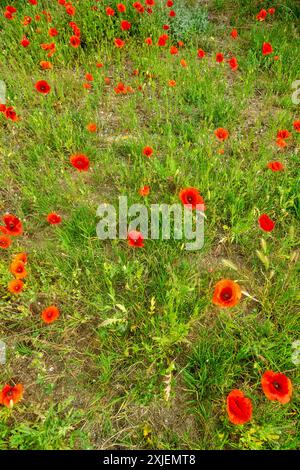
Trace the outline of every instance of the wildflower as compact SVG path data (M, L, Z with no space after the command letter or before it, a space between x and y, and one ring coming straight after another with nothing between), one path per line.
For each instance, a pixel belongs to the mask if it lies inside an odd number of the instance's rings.
M126 12L126 6L124 4L120 3L117 5L117 8L120 13L122 13Z
M22 223L19 218L11 214L5 214L3 217L3 221L5 225L0 227L0 231L5 234L11 236L16 236L21 235L23 231L22 224Z
M230 36L234 39L236 39L238 37L238 33L237 29L233 29L230 34Z
M217 139L222 142L226 140L228 138L229 134L229 133L226 129L222 128L219 128L215 130L214 133Z
M13 279L15 280L11 280L8 284L8 289L10 293L14 294L18 294L22 292L24 286L24 282L22 280L18 279Z
M224 57L222 53L217 53L216 56L216 62L221 63L224 61Z
M60 313L57 307L55 306L50 306L43 310L41 317L46 324L50 324L57 320L58 316L59 318Z
M121 22L121 29L124 31L130 30L131 26L132 26L131 23L125 20L124 20L122 21Z
M26 36L23 36L23 37L20 43L24 48L28 47L30 44L30 42Z
M239 65L238 66L238 62L236 58L237 57L232 57L229 61L230 68L234 71L236 71L237 70Z
M70 161L73 167L77 169L79 171L86 171L89 169L89 165L90 163L88 157L84 154L75 154L70 157Z
M44 95L48 94L51 90L51 88L47 81L43 80L39 80L41 81L36 82L35 87L38 92L44 94Z
M262 47L262 51L263 55L268 55L272 53L273 51L272 45L269 43L264 42Z
M240 286L235 282L229 279L222 279L216 284L213 296L212 302L216 305L223 308L228 308L236 306L239 302L242 294Z
M14 386L9 386L11 385L6 384L0 393L0 404L5 406L9 408L11 408L18 402L22 399L23 395L23 385L19 383Z
M8 249L12 242L10 238L6 235L0 235L0 248L3 249Z
M241 390L236 389L231 391L227 397L227 411L230 422L236 425L246 424L245 423L251 420L252 416L252 404L250 399L245 397Z
M179 197L183 205L190 207L193 209L197 209L200 207L196 207L200 205L203 206L199 209L203 210L205 209L204 205L204 201L197 188L189 187L181 190L179 194Z
M279 130L277 133L277 138L280 139L286 139L290 137L291 135L291 133L287 130L283 129L285 130Z
M45 70L50 69L54 66L48 61L41 61L40 64L41 68Z
M264 21L267 15L267 11L264 9L263 9L257 14L256 19L259 21Z
M122 40L118 38L117 37L114 41L115 46L118 48L123 48L125 44L125 41Z
M78 36L74 35L70 37L70 43L72 47L77 48L78 48L81 42Z
M263 374L261 382L264 393L269 400L274 401L278 401L283 404L285 404L289 402L291 398L293 389L291 381L287 376L281 373L276 373L272 371L267 371Z
M61 223L62 219L61 216L55 213L52 212L47 215L47 220L49 224L54 225Z
M284 165L280 162L276 161L272 162L269 162L266 166L274 172L280 171L284 169Z
M13 261L10 267L11 274L12 273L15 277L17 279L23 279L27 276L27 272L25 266L25 265L22 261L18 260L14 261Z
M134 230L128 232L128 244L131 246L137 247L139 248L144 247L144 238L141 232Z
M274 228L275 226L275 222L270 219L267 214L263 214L259 217L258 222L261 229L267 232L271 232Z
M293 126L296 132L300 132L300 120L296 120L298 121L294 121Z
M87 126L87 130L92 133L96 132L97 131L97 127L96 123L89 123Z
M144 187L143 185L143 187L139 189L139 194L144 197L149 195L150 191L150 186L145 185Z
M147 146L143 148L143 154L146 156L150 158L151 157L153 153L153 149L149 146Z

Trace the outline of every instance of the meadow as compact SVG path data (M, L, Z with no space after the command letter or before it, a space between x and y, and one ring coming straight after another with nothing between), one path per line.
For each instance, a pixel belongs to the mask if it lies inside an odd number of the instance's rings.
M0 449L177 449L260 450L299 449L299 339L299 241L300 43L299 38L300 6L298 1L199 0L122 0L1 0L0 11L0 210L0 339L7 351L0 368ZM96 234L98 204L107 203L118 207L118 196L127 196L129 204L192 204L204 200L204 247L195 251L185 251L185 240L100 240Z

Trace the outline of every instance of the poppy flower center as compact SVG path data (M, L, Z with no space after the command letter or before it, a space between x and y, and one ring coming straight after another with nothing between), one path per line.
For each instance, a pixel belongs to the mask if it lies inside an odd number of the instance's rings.
M188 203L193 203L193 196L192 195L188 195L187 198Z
M279 390L280 388L280 384L277 382L273 382L273 385L276 390Z
M12 229L14 229L15 226L13 222L10 222L9 224L9 228Z
M48 319L52 318L52 312L48 312L47 314L47 318L50 318Z
M22 271L22 267L18 267L17 270L18 273L21 273Z
M11 390L7 392L7 397L11 398L12 396L13 398L13 393Z
M223 289L221 293L221 297L223 301L228 301L232 296L232 289L228 287L224 289Z

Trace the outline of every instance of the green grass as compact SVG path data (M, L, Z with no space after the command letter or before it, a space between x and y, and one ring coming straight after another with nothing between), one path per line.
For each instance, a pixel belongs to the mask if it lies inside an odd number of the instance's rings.
M20 1L11 2L19 9L15 20L8 22L0 11L0 77L7 85L7 100L21 118L16 124L0 116L0 213L12 212L23 220L25 232L0 254L0 339L8 344L7 364L0 367L0 390L5 383L24 383L24 399L12 409L0 408L0 449L152 449L299 449L297 426L299 368L292 363L292 343L299 338L299 315L296 309L299 249L299 135L294 131L287 148L280 150L275 144L278 129L293 129L293 120L300 119L299 106L292 103L292 83L299 79L299 4L295 1L263 3L268 7L275 6L276 14L260 24L254 17L263 6L252 1L210 1L207 7L175 0L174 10L178 12L167 48L148 47L143 40L151 35L156 43L164 23L171 23L161 1L152 15L138 15L127 0L128 13L121 16L134 23L131 32L119 32L119 15L108 19L99 2L99 12L90 10L95 1L73 2L78 11L73 19L55 2L39 1L39 8ZM181 241L146 240L144 250L133 250L123 240L101 241L96 236L96 209L102 201L117 205L119 195L128 195L128 204L143 202L137 191L146 183L152 188L144 204L178 202L179 189L189 186L198 188L206 203L205 247L196 253L183 250ZM293 399L286 405L268 401L261 390L260 379L266 369L287 373L294 385ZM237 280L250 297L244 296L238 306L226 312L214 306L211 301L215 283L224 277ZM253 401L253 421L240 427L229 423L226 413L226 397L233 388L240 388ZM12 255L22 251L29 253L26 290L17 297L7 292ZM19 43L24 33L22 18L42 11L47 8L54 18L50 25L43 19L24 28L32 44L25 50ZM69 156L77 151L88 154L92 164L88 173L78 173L69 164ZM55 303L62 313L58 321L48 327L39 319L42 309ZM72 31L67 22L74 20L82 31L82 47L73 50L68 43ZM264 211L277 223L272 233L261 232L256 219ZM238 57L239 69L233 73L227 64L216 64L215 53ZM53 87L48 97L36 93L34 83L43 78ZM216 142L213 131L218 127L228 128L230 136L224 146ZM262 42L270 41L279 60L261 56ZM56 41L58 51L49 60L39 44ZM114 88L121 80L136 91L124 96L114 94ZM47 213L54 211L62 215L62 225L50 227L46 220ZM285 172L274 173L266 168L268 161L279 160L285 165ZM169 54L169 46L182 39L185 44L176 57ZM87 71L93 74L92 92L82 89ZM113 44L114 37L128 38L124 49L118 51ZM151 160L141 154L145 144L156 149ZM39 61L50 60L54 69L41 71ZM88 122L97 122L98 132L91 135L86 129ZM48 38L49 26L58 28L58 38ZM199 46L207 52L203 60L196 59ZM237 27L240 36L234 40L229 36L232 28ZM179 65L181 57L189 63L185 69ZM174 89L167 86L170 79L177 81ZM111 85L105 85L104 77L111 77ZM105 67L95 68L100 60Z

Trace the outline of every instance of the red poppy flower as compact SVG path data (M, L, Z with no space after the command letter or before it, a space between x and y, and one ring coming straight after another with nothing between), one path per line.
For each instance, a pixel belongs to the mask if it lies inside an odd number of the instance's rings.
M296 132L300 132L300 120L296 120L298 121L294 121L293 126Z
M262 214L259 218L258 220L260 228L265 231L267 232L271 232L274 228L275 226L275 222L274 222L269 218L267 214Z
M49 224L54 225L61 223L62 219L61 216L55 213L49 213L47 216L47 222L48 220Z
M22 234L23 230L21 221L15 216L11 214L5 214L3 217L4 226L0 227L0 231L5 234L8 235L13 236L17 236Z
M149 195L150 191L150 186L145 185L144 187L143 185L143 187L139 189L139 194L144 197Z
M170 50L170 54L173 55L179 54L178 53L178 48L174 46L171 46Z
M166 34L164 34L160 36L158 40L158 46L162 46L162 47L166 45L166 43L169 38L170 37Z
M169 16L172 17L176 17L176 12L173 10L172 9L169 13Z
M14 107L7 107L5 110L5 114L6 118L11 120L15 122L18 121L18 118L16 113L14 109L12 108Z
M287 143L284 139L280 138L277 138L276 141L276 145L281 148L283 148L287 147L288 144Z
M272 53L273 51L272 45L269 43L264 42L262 47L262 51L263 55L268 55Z
M236 425L244 424L251 420L252 416L252 404L250 399L245 397L241 390L235 389L230 392L227 397L227 411L230 422Z
M238 33L237 29L233 29L230 34L230 36L234 39L236 39L238 37Z
M236 58L237 57L232 57L229 61L230 68L234 71L238 69L239 65L238 66L238 62Z
M205 57L205 53L202 49L198 49L197 54L198 57L201 58Z
M0 404L5 406L9 408L11 408L18 402L22 399L23 393L23 385L21 384L17 384L14 386L9 386L11 385L6 384L0 393Z
M267 11L264 9L263 9L257 14L256 19L259 21L264 21L267 15Z
M144 155L148 157L151 157L153 153L153 149L151 147L147 146L145 148L144 146L143 153Z
M23 279L27 276L27 272L25 266L25 265L22 261L18 260L14 261L13 261L10 267L10 270L13 275L18 279Z
M133 231L128 232L128 244L131 246L137 247L139 248L144 247L144 238L141 232L135 230L131 230Z
M28 47L30 44L30 42L26 36L24 36L20 43L24 48Z
M184 205L193 209L196 209L205 210L204 201L197 188L189 187L181 190L179 194L179 197L183 205ZM197 207L197 206L201 206L202 207Z
M130 30L131 26L131 23L125 20L121 21L121 29L125 31Z
M216 284L212 300L213 304L223 308L228 308L236 306L239 302L241 298L242 294L240 286L235 282L229 279L222 279Z
M97 131L97 127L96 123L89 123L87 126L87 130L92 133L96 132Z
M274 172L280 171L284 169L284 165L280 162L277 161L273 162L269 162L266 166Z
M29 16L25 16L23 22L21 23L25 26L29 25L32 21L32 18Z
M123 48L125 44L125 41L121 40L120 38L116 38L114 41L115 46L118 48Z
M25 265L27 262L27 254L23 252L19 253L14 256L14 261L22 261Z
M293 389L291 381L287 376L281 373L276 373L272 371L267 371L263 374L261 382L264 393L269 400L274 401L278 401L283 404L285 404L289 402L291 398Z
M268 12L270 15L274 15L275 13L275 8L270 8L269 7Z
M18 294L22 292L24 286L24 282L22 280L18 279L13 279L15 280L11 280L8 284L8 289L10 293L14 294Z
M66 13L70 16L74 16L76 12L76 10L74 6L69 3L70 4L66 4Z
M41 315L42 318L45 323L50 324L57 320L58 316L59 318L60 313L57 307L55 306L50 306L43 310L43 311Z
M10 247L8 246L10 246L12 242L10 238L6 235L0 235L0 249L6 249Z
M48 32L48 33L50 37L54 37L58 35L58 32L56 28L50 28Z
M94 79L93 75L89 73L86 73L85 75L85 79L88 81L93 81Z
M173 0L167 0L166 6L168 7L172 7L174 4Z
M188 66L187 62L183 59L180 60L180 65L185 68Z
M225 60L224 59L223 53L217 53L216 56L216 62L221 63Z
M144 42L148 45L152 45L153 43L152 39L153 38L150 37L146 38Z
M70 37L70 43L72 47L77 48L79 47L81 42L80 41L79 37L76 35L74 35Z
M46 61L42 61L41 60L40 65L43 70L47 70L52 68L53 66L50 62Z
M222 142L223 141L224 141L229 137L229 133L226 129L222 128L219 128L215 130L214 133L218 140Z
M170 87L175 87L176 85L176 81L174 80L169 80L168 84L169 84Z
M113 16L115 15L115 11L110 7L108 7L107 6L106 11L107 16Z
M41 81L36 82L35 87L38 92L46 95L47 94L50 92L51 88L47 81L43 80L39 80Z
M73 167L74 167L79 171L88 171L90 162L88 157L84 154L75 154L70 157L70 161Z
M283 129L285 130L279 130L277 133L277 138L280 139L285 139L290 137L291 135L291 133L287 130Z
M117 5L117 8L120 13L122 13L126 12L126 6L123 4L121 3Z

